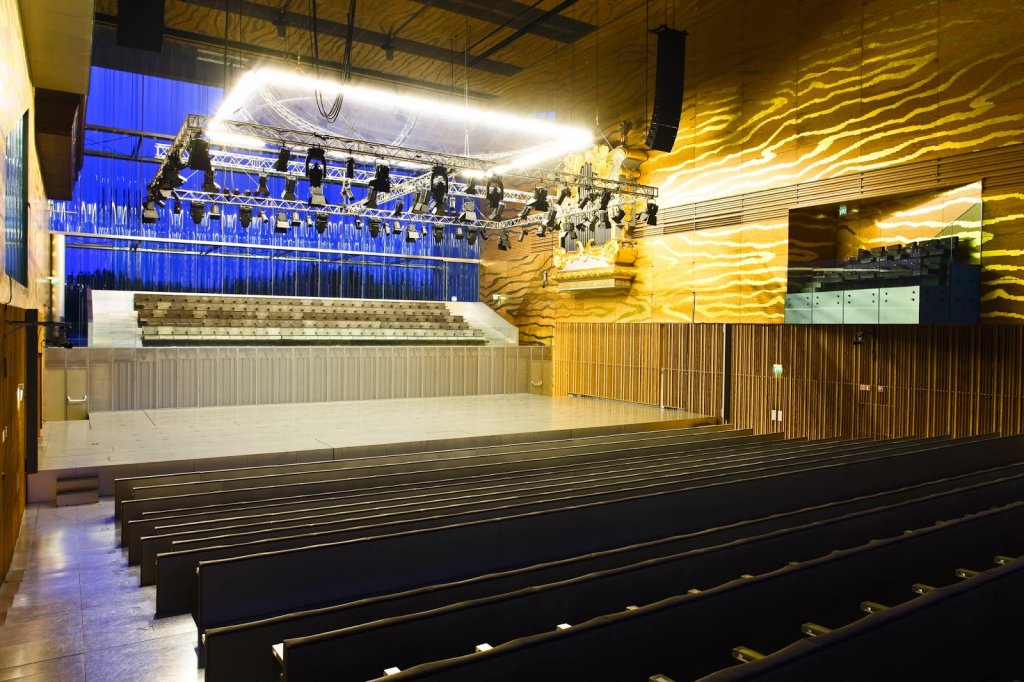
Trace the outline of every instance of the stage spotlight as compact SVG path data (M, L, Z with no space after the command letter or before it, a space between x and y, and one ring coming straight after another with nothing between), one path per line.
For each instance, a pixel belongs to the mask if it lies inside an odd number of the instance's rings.
M541 223L538 228L536 235L539 238L543 238L547 236L547 228L545 224Z
M518 242L522 242L529 233L529 227L523 227L518 237Z
M221 188L215 183L215 174L213 170L204 171L204 179L201 188L202 192L215 193L220 192Z
M231 194L236 197L240 196L241 195L241 191L236 187L235 187L231 189Z
M503 179L499 176L495 175L488 178L485 190L485 194L489 207L493 210L498 208L502 204L504 197Z
M444 236L444 224L434 223L432 226L432 232L433 240L435 244L441 244L443 240Z
M590 217L586 224L586 228L591 231L595 231L598 226L599 219L597 214L595 211Z
M327 205L326 199L324 195L324 188L321 186L311 186L310 189L309 201L308 202L310 206L319 207L323 207Z
M403 228L402 224L398 221L392 221L392 229L391 234L394 236L398 236L402 234ZM411 224L407 230L412 228Z
M565 200L571 197L571 189L567 186L562 187L556 200L557 205L562 205Z
M552 229L556 227L557 221L557 209L553 208L548 208L543 225L546 227Z
M328 216L326 212L317 212L315 216L315 228L318 234L322 236L328 227Z
M595 200L596 196L592 190L584 192L583 188L581 187L578 193L579 199L579 207L580 209L584 208L591 202Z
M287 233L288 229L288 218L286 213L282 212L278 212L275 217L274 232L280 234Z
M508 229L502 229L499 234L498 247L499 251L500 250L506 251L511 249L510 238L509 240Z
M534 198L525 205L531 210L540 211L546 211L549 206L547 198L548 190L544 187L535 187L534 192Z
M426 188L420 188L415 191L411 212L417 215L425 213L427 211L430 194Z
M466 231L467 244L470 246L475 246L477 239L477 228L470 226Z
M598 210L596 217L596 223L597 227L605 228L610 229L611 225L609 221L608 212L605 210Z
M348 179L353 179L355 176L355 161L353 157L348 157L346 161L345 178Z
M624 210L620 204L611 214L611 218L617 225L621 225L626 215Z
M531 209L529 204L525 204L518 215L519 220L525 219L529 214Z
M474 174L474 176L469 177L466 190L466 194L471 195L477 195L477 178Z
M189 158L188 167L193 170L204 171L212 171L209 151L210 147L209 142L201 133L193 138L189 147Z
M312 181L313 179L310 174L312 169L319 166L320 179L322 179L327 167L327 162L324 149L318 146L308 148L305 163L305 175Z
M245 197L252 197L253 193L251 189L247 188L246 188L243 193Z
M381 227L381 223L380 219L376 218L370 218L368 227L370 235L375 238L380 235Z
M347 178L343 183L341 193L342 199L345 204L351 203L354 199L354 195L352 191L350 182Z
M446 203L446 199L449 189L448 170L443 166L434 166L432 170L430 184L430 193L435 202L434 211L435 215L447 215Z
M179 198L175 198L173 205L173 209L172 210L174 215L180 215L182 212L182 203Z
M367 193L364 204L367 208L376 209L378 206L377 199L377 195L378 191L372 184L367 188Z
M165 165L161 173L158 190L163 199L169 198L172 195L173 191L184 184L185 180L176 169L169 164Z
M390 192L391 188L390 175L390 170L388 166L382 165L377 165L375 171L375 178L368 183L370 187L381 193L385 193Z
M393 213L393 217L400 217L404 210L404 205L402 201L397 201L394 207Z
M212 221L220 221L222 217L222 213L219 204L212 204L209 214L209 219Z
M354 228L361 231L363 227L363 220L361 217L357 216L354 221Z
M289 169L289 163L291 155L291 151L287 147L282 147L278 154L278 158L273 165L273 169L281 173L287 173Z
M264 174L258 175L258 182L257 195L262 198L267 198L271 195L268 186L268 177Z
M198 226L204 219L206 210L204 202L192 202L190 206L190 216L194 224Z
M421 237L418 225L411 224L406 228L406 233L405 242L411 243L415 242Z
M566 238L570 239L574 241L578 241L579 237L576 231L576 224L573 222L568 222L566 230L562 233L561 237L564 239Z
M488 216L489 220L497 222L502 220L503 213L505 209L505 202L499 202L495 207L494 206L492 212Z
M154 201L146 201L144 205L142 213L142 223L147 224L155 224L158 219L158 214L156 209L156 205Z
M601 191L600 200L600 209L607 210L609 203L611 199L612 195L610 191L606 189Z
M461 222L476 222L477 220L476 205L474 200L467 199L462 202L462 210L457 219Z
M324 167L319 165L314 165L306 169L306 176L309 181L311 187L320 187L322 184L324 176Z
M241 205L238 210L239 224L240 222L241 227L246 228L250 227L253 216L253 210L252 206L246 205Z
M659 208L654 202L647 202L645 208L639 217L639 221L644 222L650 226L657 226L657 216Z
M486 241L489 239L488 232L486 228L480 227L478 230L478 235L481 240Z
M465 238L466 234L464 229L461 225L457 225L454 234L454 238L460 241Z
M269 220L264 210L260 209L256 214L256 218L259 222L265 226L269 224Z
M296 228L301 226L302 222L298 211L293 211L291 216L290 225Z
M293 201L296 200L296 178L290 177L285 180L285 187L281 198L285 200L289 200Z

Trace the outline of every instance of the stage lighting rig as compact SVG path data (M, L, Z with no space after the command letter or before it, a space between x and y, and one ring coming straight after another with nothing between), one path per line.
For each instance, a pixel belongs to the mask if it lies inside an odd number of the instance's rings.
M286 213L282 212L277 212L275 218L274 233L281 234L287 233L288 229L288 218Z
M355 176L355 159L349 156L346 160L346 165L344 177L347 179L353 179Z
M363 227L363 220L361 217L357 216L354 221L354 228L361 231Z
M327 168L327 162L324 149L318 146L312 146L307 151L305 162L305 171L306 177L311 179L310 172L312 167L320 166L320 174L321 180Z
M611 192L605 188L601 193L600 198L600 210L607 210L609 204L612 197Z
M477 239L477 228L469 226L466 231L467 244L470 246L475 246Z
M524 226L521 230L517 241L522 242L529 233L531 228Z
M204 171L204 179L201 188L202 192L214 193L218 193L222 190L215 180L215 174L213 170Z
M368 229L371 237L377 238L380 234L382 225L380 219L376 218L370 218L369 220Z
M419 188L415 190L411 212L412 213L418 215L425 213L428 209L430 194L429 190L425 188Z
M258 177L258 187L256 193L259 197L264 198L269 198L270 192L268 185L268 177L264 174L260 174Z
M252 206L247 205L239 206L238 213L239 222L242 228L249 228L253 218L253 210Z
M502 176L497 175L492 175L488 177L485 189L485 195L489 206L493 211L503 204L504 196L504 189Z
M272 167L276 171L282 173L287 173L289 168L289 163L291 155L291 151L286 147L282 147L278 153L278 156Z
M659 208L654 202L647 202L644 209L639 216L639 221L645 223L649 226L657 226L657 216Z
M189 158L188 167L193 170L202 171L208 171L212 170L209 149L210 151L210 142L200 133L193 138L189 147Z
M495 207L494 206L492 212L488 216L488 220L498 222L502 220L503 213L505 209L505 202L499 202Z
M395 217L400 217L404 210L404 203L400 200L396 201L392 215Z
M466 237L465 229L461 225L457 225L454 234L454 239L460 241Z
M182 203L180 199L176 197L174 201L172 211L174 215L180 215L182 212Z
M434 209L435 214L441 216L447 215L446 199L449 191L448 169L443 166L434 166L432 169L430 183L430 193L435 202Z
M285 181L285 187L281 198L285 200L296 201L296 186L297 180L293 177L288 177Z
M219 204L213 203L208 216L211 221L215 221L219 222L222 217L222 213Z
M390 168L385 165L377 165L375 169L375 178L368 183L370 187L380 193L387 193L391 191Z
M477 178L475 174L469 177L467 184L466 194L471 195L477 195Z
M545 219L542 224L546 227L552 229L556 228L557 222L557 209L552 207L548 209L546 214Z
M499 232L498 247L499 250L507 251L511 249L511 246L507 228L504 228Z
M570 187L564 185L561 189L555 202L560 206L569 198L570 198L572 193Z
M316 212L314 225L318 235L323 235L329 225L328 218L328 214L325 212Z
M533 199L526 204L529 210L538 211L546 211L549 207L547 199L548 190L544 187L535 187Z
M150 200L144 203L142 214L142 223L147 224L155 224L159 217L156 209L156 205L154 201Z
M342 182L341 196L344 204L348 204L354 201L354 195L351 188L351 181L347 178Z
M291 227L297 228L301 226L302 222L298 211L293 211L291 217L290 223Z
M431 228L433 240L435 244L440 244L443 242L444 234L444 225L437 223L433 223Z
M192 202L190 206L190 217L195 225L200 225L204 218L206 213L205 204L202 202Z
M457 217L460 222L477 222L476 204L474 200L470 199L465 199L462 204L462 210Z
M419 226L415 224L409 224L406 230L406 234L405 241L409 243L413 243L419 240L420 236Z
M617 225L621 225L626 215L624 210L620 204L611 214L611 218Z

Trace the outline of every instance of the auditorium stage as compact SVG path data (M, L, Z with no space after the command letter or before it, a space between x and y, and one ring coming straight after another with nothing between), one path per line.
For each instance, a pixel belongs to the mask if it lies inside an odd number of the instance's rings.
M44 426L37 474L29 475L29 501L52 501L56 477L100 475L100 494L112 494L112 482L115 477L262 464L311 461L469 447L536 439L540 433L552 439L610 433L623 426L648 425L652 428L687 427L717 422L712 416L626 403L574 397L553 398L529 393L473 396L107 412L93 413L88 421L47 422Z

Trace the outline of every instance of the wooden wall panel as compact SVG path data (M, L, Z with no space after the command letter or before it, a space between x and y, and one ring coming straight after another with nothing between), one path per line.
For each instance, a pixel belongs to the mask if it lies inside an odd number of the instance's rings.
M733 327L732 421L739 427L750 427L762 433L782 429L787 435L814 438L842 437L961 436L995 432L1016 434L1024 432L1024 327L995 325L974 327L884 326L866 328L862 343L856 344L858 328L837 326L737 326ZM772 365L778 363L785 367L782 379L772 378ZM770 420L771 409L783 410L782 424Z
M0 377L0 429L5 431L6 437L0 447L3 475L0 479L0 575L5 575L11 564L25 508L25 462L26 440L26 406L24 401L18 401L17 390L19 384L27 386L25 354L26 350L26 334L31 334L34 340L38 338L38 333L34 328L30 330L18 330L5 326L2 342L2 357L5 370ZM2 316L5 321L25 321L25 310L11 306L3 306Z
M720 415L722 403L723 354L725 346L723 325L559 323L556 329L554 349L554 395L572 394L661 406L707 415Z

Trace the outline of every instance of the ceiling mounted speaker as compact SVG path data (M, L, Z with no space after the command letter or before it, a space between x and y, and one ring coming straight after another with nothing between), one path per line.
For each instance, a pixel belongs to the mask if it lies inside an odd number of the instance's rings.
M646 139L647 146L654 150L667 152L672 150L677 136L683 100L685 48L687 33L663 26L651 31L657 35L657 66L655 94L651 122Z

